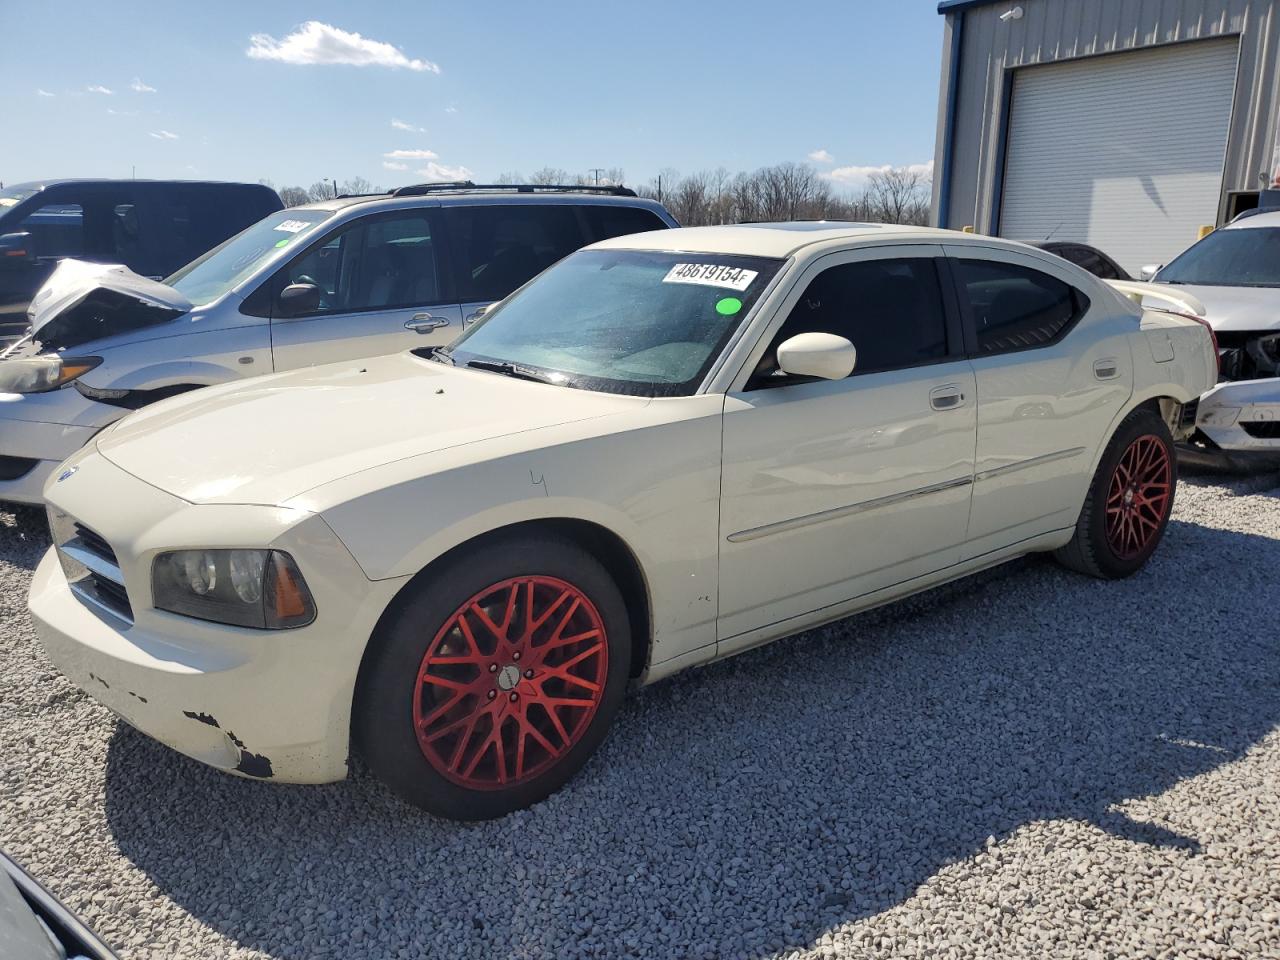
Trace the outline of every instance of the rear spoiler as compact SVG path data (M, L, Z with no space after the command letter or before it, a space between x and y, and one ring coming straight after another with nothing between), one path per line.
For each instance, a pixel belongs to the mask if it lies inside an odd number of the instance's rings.
M1205 317L1208 311L1205 305L1194 296L1169 285L1127 280L1106 280L1105 282L1118 292L1128 297L1141 306L1145 299L1159 300L1175 308L1171 312L1184 314L1199 318Z

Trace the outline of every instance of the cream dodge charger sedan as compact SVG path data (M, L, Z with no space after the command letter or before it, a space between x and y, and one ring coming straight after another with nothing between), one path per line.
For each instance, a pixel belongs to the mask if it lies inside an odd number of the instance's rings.
M1052 551L1071 568L1106 579L1133 574L1154 552L1170 515L1176 472L1172 441L1194 429L1194 402L1216 379L1210 333L1196 320L1146 309L1067 261L1009 241L893 226L799 223L671 230L609 240L572 255L511 295L447 349L433 348L262 377L160 402L124 419L66 462L45 489L55 544L36 571L29 603L46 650L68 677L142 731L203 763L251 777L313 783L344 778L352 750L408 801L447 818L491 818L538 801L565 783L600 745L627 689L1036 551Z

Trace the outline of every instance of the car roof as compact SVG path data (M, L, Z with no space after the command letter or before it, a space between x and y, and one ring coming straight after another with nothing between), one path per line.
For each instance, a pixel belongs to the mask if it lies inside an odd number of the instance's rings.
M791 222L682 228L663 231L652 231L622 236L594 244L592 248L679 251L746 255L787 258L802 248L817 244L844 241L885 241L927 243L981 242L985 245L1016 246L1007 241L953 231L900 225L827 221L799 221Z
M1280 210L1268 210L1259 209L1248 211L1221 229L1273 228L1280 226Z
M584 193L570 191L531 193L497 190L468 190L451 193L414 194L395 196L387 193L346 196L310 202L297 208L336 211L359 205L376 205L388 209L402 209L413 206L491 205L592 205L649 209L657 213L666 214L665 207L653 200L632 196Z
M164 186L211 186L245 188L251 188L257 190L271 190L264 184L229 181L195 180L134 179L124 178L56 178L52 179L7 184L6 189L41 190L64 185L95 186L106 186L124 184L142 186L146 188Z

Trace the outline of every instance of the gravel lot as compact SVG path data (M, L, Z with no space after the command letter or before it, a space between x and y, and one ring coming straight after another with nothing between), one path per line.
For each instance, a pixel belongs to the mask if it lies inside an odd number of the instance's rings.
M347 784L301 788L245 782L204 769L125 727L56 674L34 640L24 603L30 572L47 542L39 513L0 514L0 842L128 957L962 957L1280 957L1280 475L1247 480L1185 479L1166 542L1145 572L1123 583L1095 583L1034 558L658 685L630 699L607 746L572 785L541 806L490 824L465 826L433 821L400 804L360 769Z

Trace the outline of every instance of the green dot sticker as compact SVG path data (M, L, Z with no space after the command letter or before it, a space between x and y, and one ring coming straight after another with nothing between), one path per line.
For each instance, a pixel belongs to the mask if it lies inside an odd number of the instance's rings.
M278 248L283 247L289 243L290 238L284 238L277 242L274 247Z
M715 308L718 314L728 317L733 316L740 312L743 306L742 301L735 297L726 297L721 299L716 303Z

